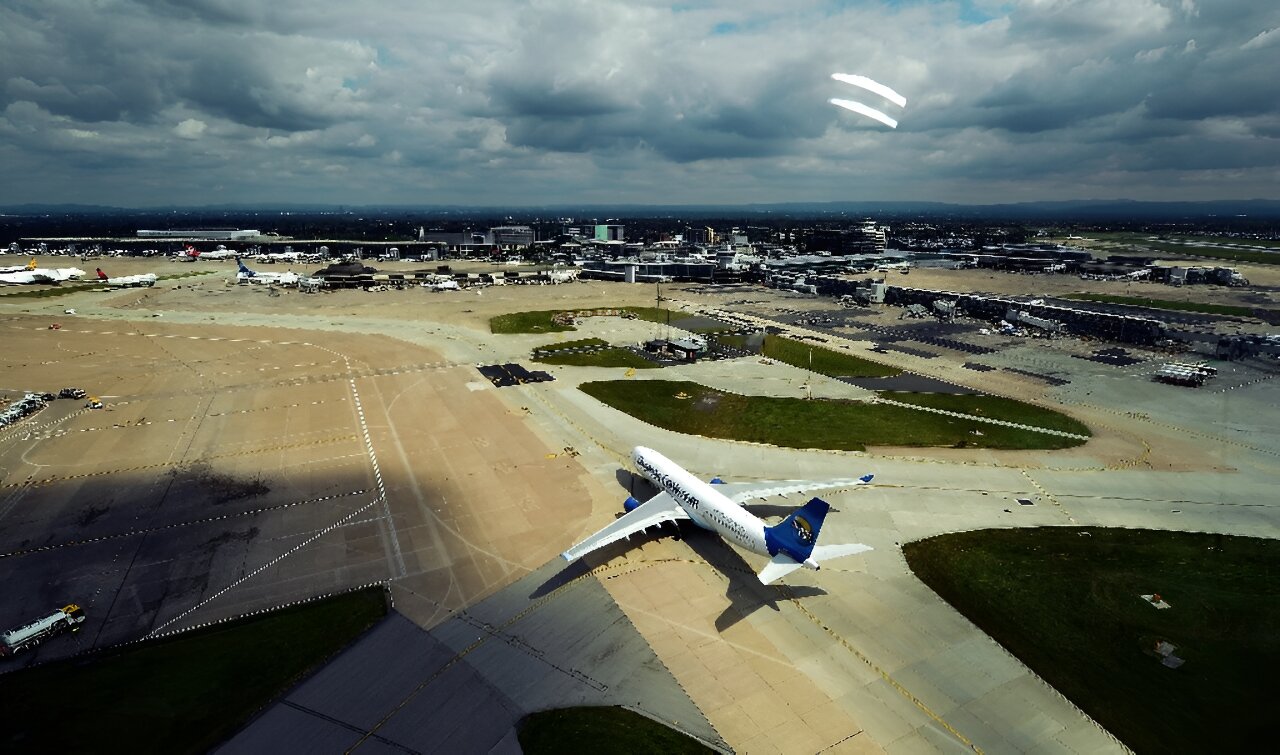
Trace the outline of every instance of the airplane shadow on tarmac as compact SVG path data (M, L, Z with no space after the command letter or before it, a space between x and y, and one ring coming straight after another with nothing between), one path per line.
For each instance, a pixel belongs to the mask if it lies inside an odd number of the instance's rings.
M779 612L778 602L827 594L825 590L815 587L768 585L761 584L755 571L738 552L715 534L702 529L689 522L679 522L673 531L672 524L665 524L637 537L651 538L670 537L684 541L700 559L725 576L727 582L726 593L729 603L715 621L716 631L723 632L764 606ZM554 573L530 594L530 600L544 597L586 575L592 570L622 555L635 546L635 541L622 540L586 555ZM646 501L658 491L649 480L620 467L614 476L621 487L640 501ZM780 504L756 504L748 506L752 513L763 518L788 516L796 509L795 503ZM623 514L620 504L617 517Z
M736 549L726 543L716 534L702 530L689 524L687 529L681 529L685 534L684 541L695 553L726 578L726 597L730 602L715 620L716 630L722 633L761 608L769 608L776 612L780 611L778 601L784 601L826 595L826 591L817 587L800 586L766 585L760 582L756 572Z

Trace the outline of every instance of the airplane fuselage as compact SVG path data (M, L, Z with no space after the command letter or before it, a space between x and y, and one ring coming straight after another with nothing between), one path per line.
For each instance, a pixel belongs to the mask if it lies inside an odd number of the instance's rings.
M661 454L646 447L635 447L630 455L636 471L659 488L660 492L643 503L629 496L623 506L625 513L598 531L575 544L561 554L566 561L573 561L591 552L667 522L690 520L698 526L716 533L729 542L751 552L768 557L769 561L757 575L762 583L769 584L798 568L819 569L821 561L871 550L871 546L861 543L818 545L817 539L831 505L819 498L814 497L775 525L769 525L742 507L747 501L826 487L848 487L868 483L873 476L813 483L796 480L755 484L726 484L717 479L704 482Z
M674 499L694 523L701 527L715 532L731 542L757 554L769 555L766 543L764 522L718 491L710 484L699 479L655 450L637 446L632 452L632 462L641 474Z

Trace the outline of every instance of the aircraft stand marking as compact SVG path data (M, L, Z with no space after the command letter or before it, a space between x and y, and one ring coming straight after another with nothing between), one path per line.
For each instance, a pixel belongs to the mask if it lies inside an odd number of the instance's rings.
M181 528L229 519L238 518L310 504L319 503L336 499L365 494L366 490L359 490L263 507L250 510L167 524L159 526L114 533L81 540L77 540L2 553L0 559L26 555L41 552L148 534L160 531Z
M170 461L137 466L69 475L57 476L0 485L0 489L18 487L50 484L63 481L169 467L179 467L190 462L182 461ZM352 434L345 434L300 443L282 444L202 457L202 460L222 459L256 455L269 452L322 445L346 441L357 440L359 436Z

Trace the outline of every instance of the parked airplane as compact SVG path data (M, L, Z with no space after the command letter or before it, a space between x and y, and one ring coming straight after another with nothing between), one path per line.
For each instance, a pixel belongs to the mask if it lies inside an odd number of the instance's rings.
M291 271L283 273L262 273L248 269L240 259L235 258L238 266L237 283L244 283L288 285L296 285L300 279L299 275Z
M28 263L24 265L12 266L4 267L0 268L0 273L9 273L33 270L37 268L37 261L35 257L32 257Z
M158 277L153 273L114 277L108 277L101 268L95 268L99 281L113 287L149 287L154 285Z
M212 260L222 260L232 258L238 259L239 255L237 251L228 249L223 245L219 245L215 250L197 253L201 259Z
M546 273L548 281L554 284L558 284L576 281L579 275L580 270L576 269L558 270L551 270Z
M736 484L723 483L719 478L704 482L654 450L637 446L632 453L632 461L643 476L658 486L661 492L643 504L629 496L624 503L625 514L604 528L564 552L561 557L571 562L592 551L668 521L690 520L700 527L714 531L730 542L771 559L758 576L762 583L768 584L800 567L817 570L823 560L869 551L872 547L862 544L817 545L817 538L830 505L815 497L774 527L741 508L746 502L770 496L827 488L850 487L870 482L873 476L817 482L794 481Z
M425 288L436 291L459 290L460 286L455 280L448 276L442 275L437 275L420 284Z
M77 268L40 268L36 266L36 261L34 257L29 264L12 272L0 273L0 283L23 284L56 283L78 279L84 275L84 271Z

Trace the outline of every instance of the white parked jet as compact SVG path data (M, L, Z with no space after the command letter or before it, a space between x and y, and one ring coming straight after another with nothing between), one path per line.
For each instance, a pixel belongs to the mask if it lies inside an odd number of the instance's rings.
M224 245L220 245L212 251L200 252L188 245L189 253L194 252L199 259L208 260L221 260L231 258L238 258L239 253L235 250L227 249Z
M445 275L436 275L423 282L420 286L436 291L459 290L460 286L452 277Z
M0 267L0 273L10 273L36 269L37 265L37 260L33 256L27 264L14 266Z
M292 271L281 273L263 273L251 270L245 266L238 257L236 261L238 266L237 283L243 283L289 285L296 285L301 277Z
M580 270L576 269L557 269L549 271L546 274L548 281L553 284L558 284L576 281L579 275Z
M633 464L642 475L659 487L661 492L643 504L629 496L624 503L625 514L606 527L564 552L561 557L571 562L592 551L668 521L690 520L702 528L714 531L730 542L757 554L770 557L770 561L758 575L761 583L768 584L802 566L817 571L822 561L872 550L864 544L817 545L817 538L830 505L814 497L777 525L771 526L742 508L746 502L770 496L827 488L852 487L870 482L873 476L817 482L795 481L736 484L725 484L717 478L705 483L655 450L637 446L632 453Z
M113 287L153 287L158 277L153 273L114 277L108 277L101 268L96 268L97 275L100 282Z
M84 275L84 271L77 268L40 268L36 266L36 261L34 257L29 264L12 272L0 273L0 283L24 284L59 283L69 280L78 279Z

